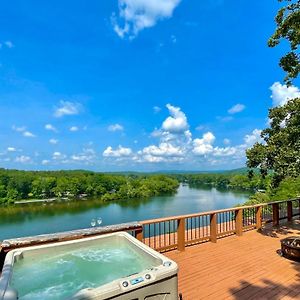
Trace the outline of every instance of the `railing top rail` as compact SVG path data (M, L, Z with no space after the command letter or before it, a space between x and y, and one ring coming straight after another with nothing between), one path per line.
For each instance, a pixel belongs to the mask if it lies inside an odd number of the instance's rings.
M300 197L296 197L298 198L293 198L284 200L280 200L266 203L258 204L260 206L265 205L269 205L282 203L290 201L299 201L300 199Z
M95 227L76 230L62 232L25 237L4 240L4 241L0 242L0 248L5 249L11 249L30 246L40 244L44 244L56 242L73 240L82 238L111 233L122 231L135 231L143 228L141 223L135 221L135 222L117 224L99 227Z
M300 200L300 196L299 198L295 198L281 201L277 201L265 203L255 204L256 205L242 206L224 209L210 211L198 213L189 214L173 216L154 219L152 219L140 221L140 224L144 225L169 221L172 221L184 218L190 218L204 216L221 213L226 212L231 212L236 211L242 209L248 209L265 206L276 204L283 203L290 201L293 201Z

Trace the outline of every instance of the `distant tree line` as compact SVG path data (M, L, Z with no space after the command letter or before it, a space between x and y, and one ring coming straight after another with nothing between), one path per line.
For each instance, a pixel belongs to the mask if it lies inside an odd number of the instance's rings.
M280 181L275 187L274 184L274 180L277 180L276 173L272 172L265 174L261 174L256 170L251 170L246 173L219 173L187 174L174 175L176 179L182 182L186 182L191 186L196 185L228 189L248 190L254 192L245 204L248 205L281 200L285 200L298 197L300 198L300 176L288 176Z
M270 177L266 177L264 178L258 174L252 174L250 177L246 172L245 174L241 173L229 173L223 172L225 173L212 173L190 174L183 174L175 175L175 178L179 181L188 183L190 185L205 185L210 187L214 187L228 189L251 190L253 191L261 189L266 189L270 181Z
M201 186L211 188L244 190L256 192L250 198L247 204L251 204L291 198L300 196L300 177L288 177L282 180L278 186L274 187L273 182L275 173L261 174L256 170L247 173L247 169L235 172L188 174L171 174L167 175L159 174L143 174L139 173L127 174L119 174L99 173L88 171L24 171L0 169L0 204L8 204L20 200L43 199L55 198L64 200L65 199L92 198L106 202L111 201L138 199L146 199L154 195L172 194L176 192L180 182L188 184L191 186Z
M174 178L164 175L127 175L107 174L84 171L24 171L0 169L0 203L12 203L17 200L44 199L50 198L69 199L88 197L96 197L104 201L118 200L123 199L146 198L156 195L176 192L179 182Z

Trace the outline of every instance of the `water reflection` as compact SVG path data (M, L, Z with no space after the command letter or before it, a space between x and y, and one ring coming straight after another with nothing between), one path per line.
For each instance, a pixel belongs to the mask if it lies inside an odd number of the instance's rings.
M108 225L125 222L134 221L206 211L231 207L239 203L245 202L249 198L249 193L217 189L206 186L191 186L181 185L175 195L169 195L153 197L149 199L142 199L114 202L104 202L97 199L85 200L81 200L73 202L55 203L4 207L0 208L0 240L8 238L32 235L77 229L86 228L91 226L91 220L101 217L104 225Z

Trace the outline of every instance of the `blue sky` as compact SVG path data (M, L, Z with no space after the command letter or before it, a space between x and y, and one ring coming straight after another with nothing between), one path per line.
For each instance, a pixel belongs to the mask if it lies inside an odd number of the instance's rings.
M142 171L169 170L209 170L237 168L244 165L246 149L259 139L260 130L266 127L268 108L285 103L289 98L300 95L297 85L287 88L282 81L284 75L278 65L278 60L288 48L285 43L276 48L267 48L267 40L275 28L274 17L280 5L277 1L241 1L211 0L206 1L184 0L49 1L3 1L0 13L0 163L2 167L22 169L74 169L81 168L102 171L137 170Z

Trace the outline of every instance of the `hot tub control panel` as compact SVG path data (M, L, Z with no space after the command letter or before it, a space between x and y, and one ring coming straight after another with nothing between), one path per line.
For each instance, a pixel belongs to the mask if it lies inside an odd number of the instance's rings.
M122 287L126 289L142 283L147 283L145 282L150 281L155 278L154 274L147 273L143 275L138 277L128 278L128 280L122 280L124 281L120 282L122 286Z
M142 277L137 277L139 278L135 278L131 280L130 281L131 285L134 285L144 281L144 278Z
M135 276L139 276L137 277L131 276L125 280L124 280L119 283L123 289L127 290L132 288L132 289L137 285L143 285L147 284L147 282L151 281L151 282L155 280L156 277L155 274L160 271L164 269L169 268L173 265L171 261L167 260L165 261L164 261L162 265L157 267L152 267L148 269L147 268L147 273L141 274L135 274Z

